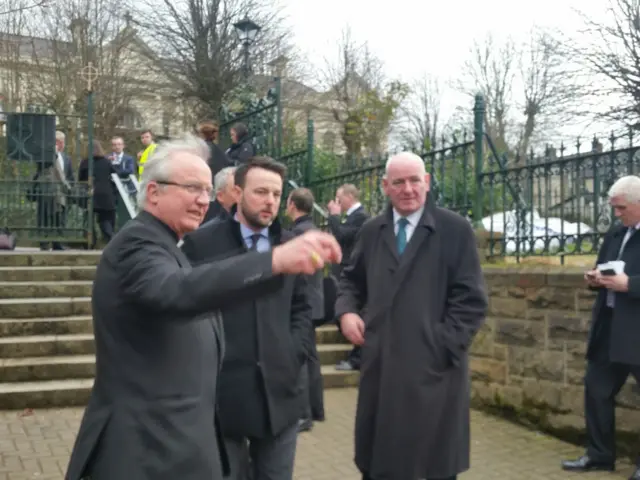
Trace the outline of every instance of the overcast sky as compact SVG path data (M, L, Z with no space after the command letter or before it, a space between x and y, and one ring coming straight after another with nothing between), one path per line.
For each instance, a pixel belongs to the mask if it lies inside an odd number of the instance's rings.
M537 0L533 2L506 0L449 0L434 2L419 0L395 0L375 3L370 0L324 0L316 2L297 0L279 0L293 29L296 43L312 63L322 66L327 58L335 58L338 52L338 44L343 28L348 24L356 41L367 41L372 51L382 59L389 75L409 82L427 73L439 77L444 84L460 75L461 68L475 39L482 39L489 32L496 37L509 36L525 41L531 28L535 26L557 28L570 35L585 27L576 9L596 20L606 14L608 0ZM446 117L460 102L470 101L452 92L445 92L443 100L443 113Z

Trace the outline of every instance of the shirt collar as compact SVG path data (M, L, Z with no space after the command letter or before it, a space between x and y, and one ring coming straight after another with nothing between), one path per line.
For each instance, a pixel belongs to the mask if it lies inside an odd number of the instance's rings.
M346 211L346 215L348 216L354 212L356 210L362 206L360 202L358 202L353 205Z
M270 228L266 227L259 232L253 230L246 226L238 220L237 213L234 218L240 225L241 235L245 241L250 240L254 234L258 234L267 239L269 238L269 229Z
M424 212L424 205L420 209L405 217L409 224L414 227L417 225ZM394 225L396 225L400 218L404 217L398 213L394 207L393 212L393 217Z

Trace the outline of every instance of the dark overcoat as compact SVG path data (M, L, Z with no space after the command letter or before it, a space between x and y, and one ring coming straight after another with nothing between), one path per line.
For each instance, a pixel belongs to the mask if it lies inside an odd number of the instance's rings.
M96 272L92 298L96 351L96 375L93 390L79 430L65 480L79 480L90 473L92 480L221 480L226 460L217 423L216 404L217 380L224 348L222 320L216 310L279 289L282 278L271 273L272 254L252 252L240 257L193 267L177 246L178 237L164 224L147 212L141 212L120 231L105 248Z
M314 274L306 277L306 296L311 309L311 318L316 322L323 320L325 316L323 285L324 272L320 270ZM304 215L294 221L291 231L295 236L301 235L308 231L317 229L310 215Z
M222 431L225 437L236 438L263 438L277 435L298 421L303 412L304 402L303 392L297 381L302 367L309 353L312 324L310 307L305 294L306 281L302 275L284 275L279 289L258 298L249 298L221 309L225 332L226 352L219 380L218 402L220 413ZM194 266L207 261L243 257L248 254L239 223L232 215L227 218L213 221L186 235L181 249ZM269 239L273 247L290 240L293 236L290 232L282 230L277 218L269 228Z
M640 324L639 320L640 304L640 231L636 231L628 240L619 260L625 261L625 273L629 276L628 292L615 292L615 306L610 327L610 337L601 335L605 322L609 319L601 315L602 309L606 307L607 289L603 288L591 288L599 293L594 301L592 320L588 343L587 358L592 358L597 349L598 342L604 338L610 338L609 351L609 357L611 361L628 365L640 366ZM628 228L617 225L610 230L605 237L597 258L596 265L617 259Z
M473 230L467 220L450 211L427 204L420 220L402 256L397 253L392 209L366 223L359 234L349 265L343 270L335 314L358 313L365 304L362 316L366 326L357 409L355 435L355 462L360 470L376 480L412 480L450 477L469 469L470 436L469 432L470 384L468 366L468 347L484 320L488 303Z

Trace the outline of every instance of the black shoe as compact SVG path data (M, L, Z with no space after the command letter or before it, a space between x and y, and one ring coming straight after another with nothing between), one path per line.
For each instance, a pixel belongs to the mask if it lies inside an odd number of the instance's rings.
M66 250L66 248L62 246L59 242L54 242L52 245L52 250L55 251L62 251Z
M298 422L298 431L299 433L306 432L312 430L313 426L313 421L310 419L300 419Z
M575 460L567 460L562 462L562 469L566 471L580 472L597 471L615 471L615 467L614 463L597 462L592 460L586 455L585 455Z
M313 421L322 422L326 421L325 420L325 414L323 413L319 415L313 415L312 418Z
M632 475L630 476L628 480L640 480L640 467L636 467L636 469Z

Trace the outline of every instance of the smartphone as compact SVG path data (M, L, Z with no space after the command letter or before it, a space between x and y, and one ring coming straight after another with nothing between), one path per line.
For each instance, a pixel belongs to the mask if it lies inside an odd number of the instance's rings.
M616 273L614 269L606 269L600 271L600 274L604 276L612 276L616 275Z

